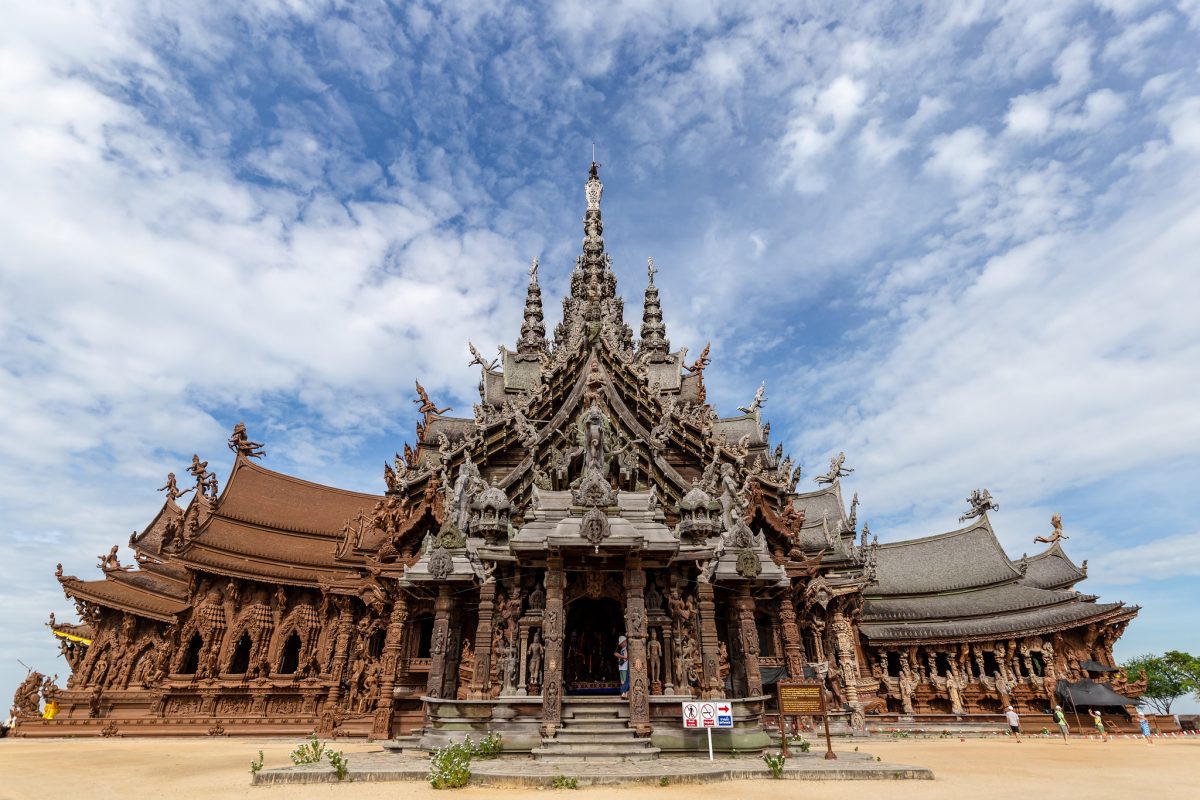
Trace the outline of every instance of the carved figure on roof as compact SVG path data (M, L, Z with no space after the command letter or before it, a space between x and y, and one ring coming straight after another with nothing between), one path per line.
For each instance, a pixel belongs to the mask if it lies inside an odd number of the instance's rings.
M1038 543L1053 544L1063 539L1071 538L1063 533L1062 524L1062 517L1060 513L1056 513L1051 517L1052 529L1052 533L1048 536L1041 536L1035 537L1034 541Z
M174 501L186 494L194 491L194 488L189 488L185 490L181 491L177 488L175 473L169 472L167 476L166 483L163 487L159 488L158 491L164 491L168 500Z
M596 404L592 404L581 418L579 423L584 447L585 468L595 470L602 474L606 474L610 446L611 426L606 416Z
M210 473L207 472L208 461L200 461L198 454L193 454L192 462L187 471L195 478L197 483L196 490L198 494L204 495Z
M959 517L959 521L964 522L970 519L983 517L990 510L999 510L999 505L994 500L987 489L976 489L968 496L967 501L971 507L968 512Z
M219 492L219 487L217 475L214 473L210 473L205 484L205 495L215 501L218 496Z
M802 465L797 465L792 473L788 483L788 491L794 493L802 475Z
M850 474L855 470L844 467L845 459L845 452L839 452L836 456L831 459L829 471L825 475L818 476L814 479L817 484L828 485L836 482L840 478Z
M709 357L711 343L707 342L700 355L692 364L684 367L688 372L694 374L701 373L712 363Z
M390 492L396 491L398 487L398 483L396 471L385 460L384 465L384 477L386 490Z
M230 449L240 456L260 459L265 455L264 444L249 440L244 422L240 422L235 425L231 436L227 443Z
M415 384L419 399L413 401L414 404L418 406L418 412L425 415L426 423L427 424L429 417L441 415L453 409L451 407L439 408L429 397L423 386L417 380Z
M17 688L14 694L12 716L36 716L39 712L40 707L39 698L39 693L41 682L44 677L40 672L30 671L25 679Z
M498 369L498 361L495 359L487 359L476 349L469 340L468 345L472 358L468 365L469 367L477 364L482 367L485 372L492 373Z
M108 554L99 556L99 567L103 572L116 571L129 571L135 569L135 565L121 566L118 555L119 549L119 545L113 545Z
M757 390L751 403L748 407L743 407L739 406L738 410L744 413L749 414L753 413L762 408L766 401L765 394L765 381L763 381Z
M657 452L665 448L671 429L671 424L674 414L675 401L672 397L665 404L662 415L658 423L651 431L648 443L651 450Z

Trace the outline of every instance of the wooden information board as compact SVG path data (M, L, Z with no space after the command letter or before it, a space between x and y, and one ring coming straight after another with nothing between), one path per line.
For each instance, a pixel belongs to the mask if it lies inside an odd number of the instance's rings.
M820 715L825 713L823 687L820 683L794 680L790 681L782 680L777 683L779 714L784 715Z

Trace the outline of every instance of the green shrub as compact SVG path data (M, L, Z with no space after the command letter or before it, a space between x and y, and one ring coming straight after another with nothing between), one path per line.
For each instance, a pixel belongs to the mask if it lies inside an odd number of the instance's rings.
M660 787L665 787L669 786L670 781L668 776L660 776L659 783Z
M552 781L552 788L557 789L578 789L578 779L575 777L560 775L555 775Z
M331 766L334 770L338 781L344 780L348 774L348 762L341 751L328 750L327 755L328 759Z
M478 744L471 744L472 756L484 759L494 758L501 752L502 742L502 735L498 732L491 732L480 740ZM469 735L466 742L470 743Z
M259 750L257 760L252 760L250 764L250 771L252 775L256 775L264 767L264 758L263 751Z
M786 760L785 756L781 753L764 753L763 758L774 779L778 779L782 778Z
M470 765L472 754L472 746L468 736L465 741L457 744L452 743L443 748L437 749L432 754L429 780L434 789L454 789L464 787L471 777Z
M302 765L317 764L322 761L325 750L325 746L319 741L315 732L310 735L307 742L300 744L290 755L290 759L294 765Z

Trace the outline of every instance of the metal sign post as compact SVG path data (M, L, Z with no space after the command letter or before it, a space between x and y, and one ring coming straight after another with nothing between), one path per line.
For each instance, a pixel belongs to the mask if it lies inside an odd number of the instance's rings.
M785 716L815 716L819 715L823 718L827 747L826 760L836 760L837 755L833 752L827 714L824 688L821 682L804 680L781 680L777 684L781 734L784 738L784 746L786 755L786 729ZM799 725L794 720L794 727L799 730Z

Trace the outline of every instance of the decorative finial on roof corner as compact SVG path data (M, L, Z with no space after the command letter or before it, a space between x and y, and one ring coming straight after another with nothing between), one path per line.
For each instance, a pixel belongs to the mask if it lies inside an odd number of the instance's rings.
M537 284L537 276L539 265L539 259L535 256L531 263L531 266L529 272L530 280L531 284Z
M1056 513L1051 517L1052 531L1049 536L1038 536L1034 538L1034 542L1052 545L1063 539L1071 538L1063 533L1062 526L1062 517L1060 513Z
M649 285L654 286L654 276L659 270L655 267L652 256L647 256L647 269Z
M968 496L967 501L971 505L971 510L959 517L959 522L964 522L970 519L979 518L984 518L989 510L999 510L999 505L994 500L987 489L976 489Z

